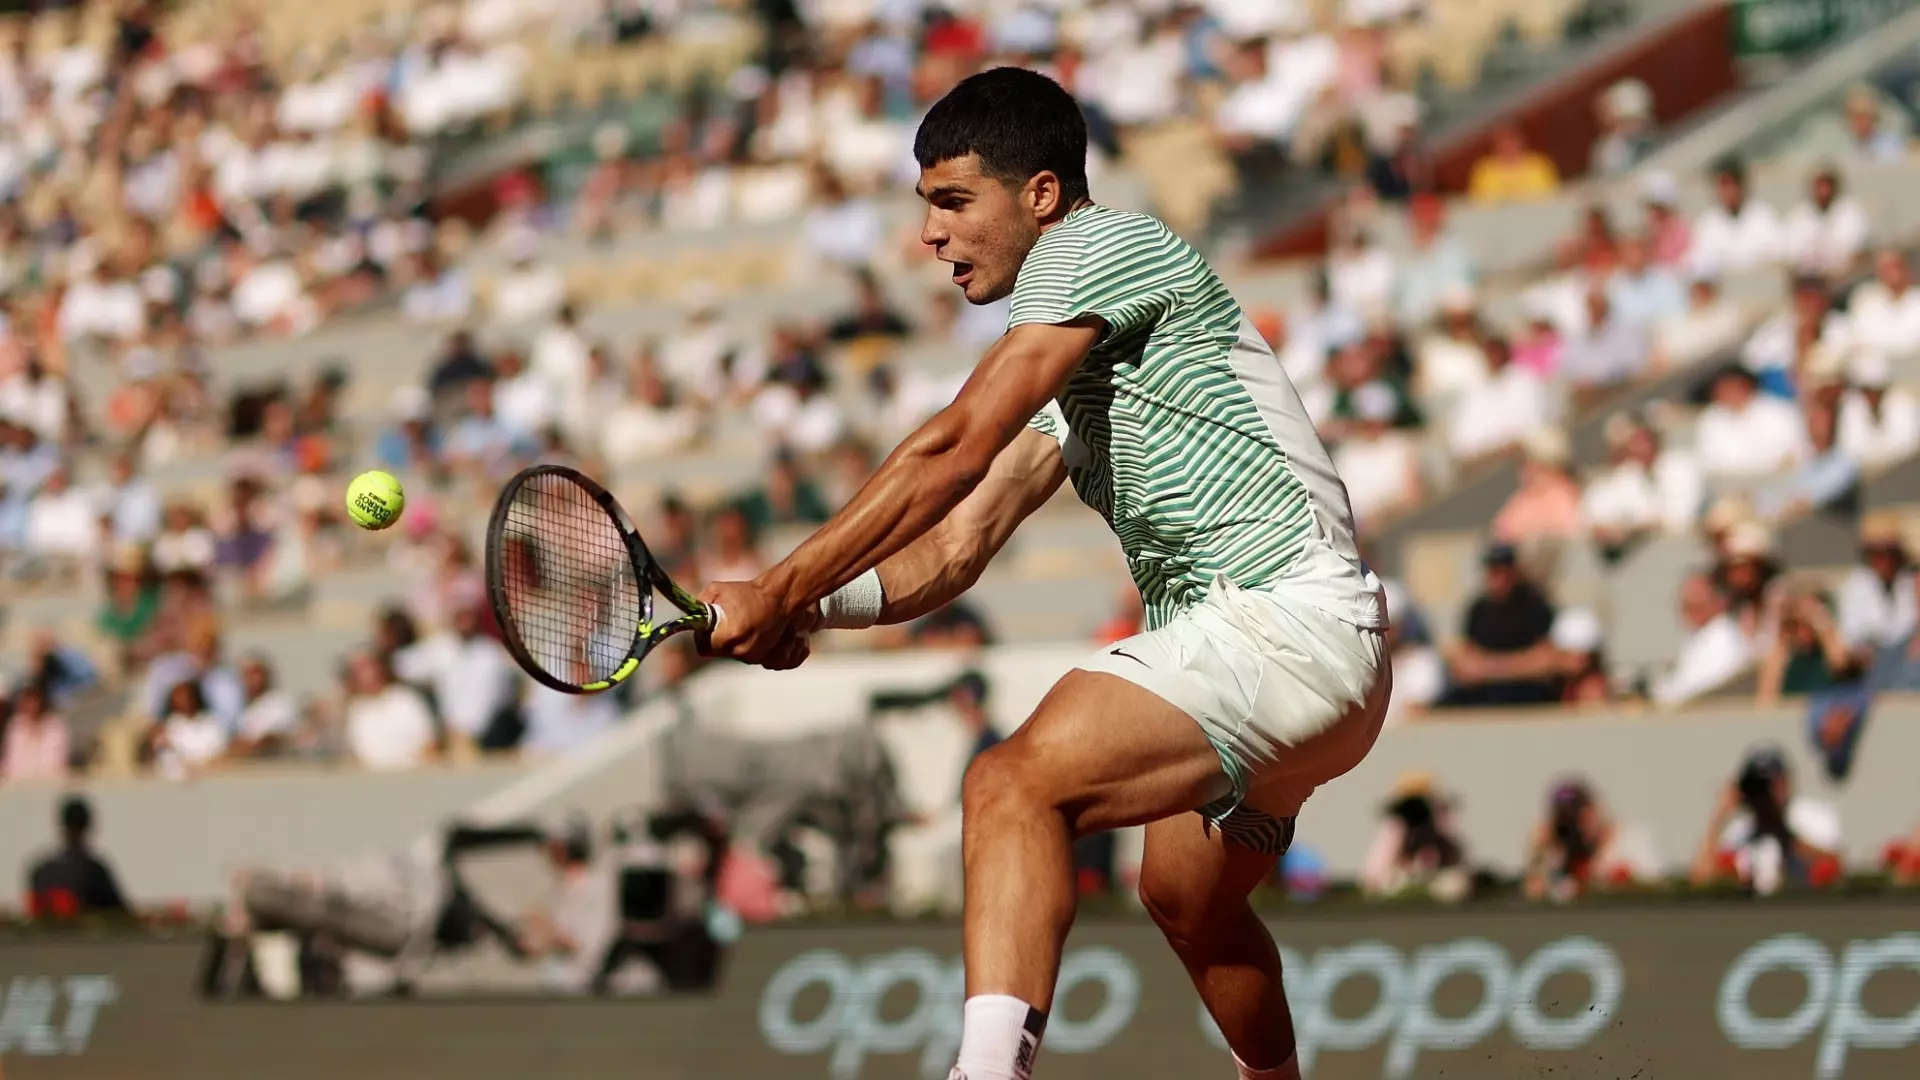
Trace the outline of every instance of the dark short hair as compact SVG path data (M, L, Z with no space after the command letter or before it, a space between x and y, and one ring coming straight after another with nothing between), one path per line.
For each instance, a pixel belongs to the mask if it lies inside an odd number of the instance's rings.
M61 828L68 833L78 833L87 831L92 826L93 814L89 802L81 796L70 796L61 802L59 812L59 820Z
M1022 68L999 67L967 77L938 101L920 124L914 144L915 158L922 168L977 153L983 171L999 180L1020 183L1045 170L1057 174L1069 202L1088 197L1089 192L1085 166L1088 140L1085 118L1073 96L1046 75Z

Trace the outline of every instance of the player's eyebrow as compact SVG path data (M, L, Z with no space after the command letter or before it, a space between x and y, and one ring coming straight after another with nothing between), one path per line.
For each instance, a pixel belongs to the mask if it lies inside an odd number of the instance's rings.
M965 186L954 184L945 184L934 188L930 192L921 190L916 184L916 193L920 195L923 200L930 202L942 197L953 195L966 195L972 193Z

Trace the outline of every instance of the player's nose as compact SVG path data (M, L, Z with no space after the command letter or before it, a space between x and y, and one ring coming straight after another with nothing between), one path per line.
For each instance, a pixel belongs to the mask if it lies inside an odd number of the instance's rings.
M933 214L929 213L923 221L923 225L920 235L920 241L925 245L932 248L937 248L949 240L949 232L937 222Z

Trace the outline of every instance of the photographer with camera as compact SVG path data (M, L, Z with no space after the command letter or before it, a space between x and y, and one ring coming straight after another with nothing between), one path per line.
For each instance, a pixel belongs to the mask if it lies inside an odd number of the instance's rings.
M1794 794L1790 769L1780 748L1769 746L1754 750L1722 793L1693 864L1692 882L1702 888L1731 878L1758 895L1771 895L1787 883L1802 887L1822 887L1837 882L1841 875L1841 824L1837 809L1822 799Z
M1633 869L1616 851L1619 829L1584 780L1574 779L1556 784L1549 793L1547 815L1536 827L1531 841L1524 890L1528 899L1566 902L1595 887L1616 887L1632 883Z
M1383 809L1381 825L1360 870L1361 891L1370 897L1388 897L1414 889L1427 890L1436 901L1451 903L1465 899L1473 887L1472 875L1466 863L1465 848L1452 819L1452 800L1428 773L1414 770L1401 776Z

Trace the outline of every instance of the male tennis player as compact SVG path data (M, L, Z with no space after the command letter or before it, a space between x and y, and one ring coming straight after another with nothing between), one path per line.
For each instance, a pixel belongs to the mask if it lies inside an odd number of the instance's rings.
M966 1004L955 1079L1026 1080L1034 1066L1075 904L1069 845L1081 833L1145 823L1141 893L1233 1050L1243 1078L1300 1077L1275 944L1246 901L1289 844L1303 799L1362 760L1376 739L1389 692L1383 590L1358 557L1347 494L1281 367L1204 259L1153 217L1101 207L1088 198L1085 124L1073 97L1041 74L1004 67L967 78L930 110L915 139L927 214L922 234L975 305L1012 295L1009 330L984 356L955 401L901 443L848 505L787 559L751 582L712 584L702 596L725 610L708 646L715 653L778 668L804 661L808 630L904 622L938 609L970 587L1016 527L1070 476L1079 495L1114 527L1144 600L1149 629L1096 655L1062 678L1016 735L974 760L964 783Z

